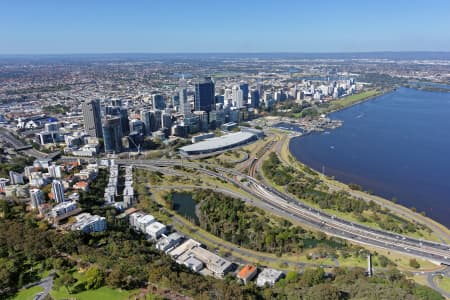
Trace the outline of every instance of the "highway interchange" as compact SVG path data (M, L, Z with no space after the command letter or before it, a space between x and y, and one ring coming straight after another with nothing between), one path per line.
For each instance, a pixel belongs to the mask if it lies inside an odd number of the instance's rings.
M288 196L252 177L235 170L202 163L195 163L178 160L136 160L118 159L117 163L126 165L167 167L182 166L199 171L204 174L224 180L240 188L266 204L270 209L279 211L291 219L305 224L329 235L339 237L352 242L377 247L410 255L429 260L441 264L450 265L450 246L429 241L416 239L390 232L371 228L342 219L315 209Z

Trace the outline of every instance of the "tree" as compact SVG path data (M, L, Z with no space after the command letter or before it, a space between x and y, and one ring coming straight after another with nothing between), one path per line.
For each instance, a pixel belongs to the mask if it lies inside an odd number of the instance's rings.
M72 273L68 272L65 271L58 275L58 277L54 280L54 284L56 288L60 288L60 287L64 286L67 292L70 293L71 293L70 285L72 285L77 280L73 277Z
M0 297L2 294L2 292L16 288L16 285L19 277L20 271L17 267L16 265L17 263L15 259L7 259L4 258L0 259Z
M340 292L338 288L330 284L320 284L314 286L310 288L305 298L305 299L310 300L339 300L340 298Z
M96 266L93 266L87 270L85 276L85 289L87 290L100 288L103 284L105 276L104 275L103 271L101 270Z
M310 287L324 282L325 278L325 273L323 269L321 268L318 268L314 269L306 269L302 275L299 281L305 285Z
M420 264L418 262L415 258L412 258L411 260L410 258L409 265L412 267L416 269L420 268Z

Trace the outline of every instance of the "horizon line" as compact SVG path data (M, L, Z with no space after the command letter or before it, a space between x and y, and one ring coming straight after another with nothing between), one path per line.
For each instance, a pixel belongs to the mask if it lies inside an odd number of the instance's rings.
M153 55L166 55L189 54L323 54L364 54L409 53L431 53L450 54L450 50L445 51L439 50L375 50L373 51L321 51L313 52L309 51L305 52L301 51L251 51L247 52L231 51L215 52L217 51L203 51L173 52L174 51L158 52L133 51L127 52L78 52L44 53L0 53L0 57L3 56L51 56L74 55L129 55L131 54L136 55L140 54Z

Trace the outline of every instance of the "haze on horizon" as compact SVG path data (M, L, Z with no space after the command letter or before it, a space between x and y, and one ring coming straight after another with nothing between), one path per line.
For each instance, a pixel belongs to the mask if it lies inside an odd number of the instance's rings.
M343 2L329 1L300 1L290 0L281 2L268 0L258 1L209 1L205 0L189 1L176 0L160 1L68 1L32 1L19 0L0 3L0 54L60 54L83 53L130 53L249 52L362 52L385 51L450 51L450 21L448 17L450 2L442 0L418 1L361 1L351 0Z

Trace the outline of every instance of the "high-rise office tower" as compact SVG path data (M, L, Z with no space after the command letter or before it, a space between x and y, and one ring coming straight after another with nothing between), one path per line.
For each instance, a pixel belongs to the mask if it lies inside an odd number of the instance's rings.
M225 89L224 94L224 105L227 106L231 105L230 102L232 102L233 97L232 96L232 90L230 89Z
M152 94L152 98L153 108L156 109L165 109L166 107L166 105L165 100L163 95L159 94L154 94L153 96Z
M172 119L171 114L167 113L162 113L161 117L161 121L162 127L163 128L171 129L172 123Z
M52 185L52 191L53 197L56 203L61 203L65 201L64 194L64 188L62 182L59 180L53 180Z
M239 86L242 91L243 95L244 104L248 104L249 87L248 83L242 82L241 82Z
M194 114L199 117L200 125L199 130L206 132L208 131L209 127L209 116L208 112L204 111L194 111Z
M244 106L244 103L243 92L238 85L234 85L236 86L233 86L232 91L233 103L236 107L240 108Z
M84 122L84 128L86 133L92 136L97 137L102 137L101 114L100 106L100 102L97 98L96 100L86 101L82 103L82 110Z
M120 99L113 99L111 100L112 106L121 107L122 105L122 100Z
M44 196L42 191L38 189L31 189L30 192L31 203L31 207L34 209L38 209L39 205L43 203L44 201Z
M151 135L153 131L154 132L160 129L162 125L161 122L161 118L162 112L159 110L153 110L151 111L147 110L143 110L145 111L141 111L141 120L144 122L145 126L145 134L147 135Z
M105 153L120 153L122 150L122 132L121 117L110 117L104 120L103 127L103 134Z
M260 95L258 90L252 90L251 93L251 107L256 108L258 108L260 105Z
M105 111L104 111L106 115L120 115L120 107L116 106L108 106L104 107Z
M195 96L194 100L195 106L194 104L195 111L204 111L209 112L214 109L215 105L215 87L214 83L210 77L206 77L201 81L197 82L195 85Z
M178 111L184 115L187 115L191 113L191 109L190 104L188 101L186 88L180 88L179 91L179 103L180 111Z
M150 113L152 113L148 110L142 110L140 114L140 119L144 124L144 134L147 135L151 134L150 127Z
M129 122L130 132L134 132L135 133L144 135L145 133L145 126L143 121L136 119L134 119Z
M152 110L150 116L150 128L151 132L154 132L159 130L162 126L162 111L158 110Z
M128 114L128 110L124 107L121 107L120 110L120 117L121 121L122 135L128 135L130 131Z

